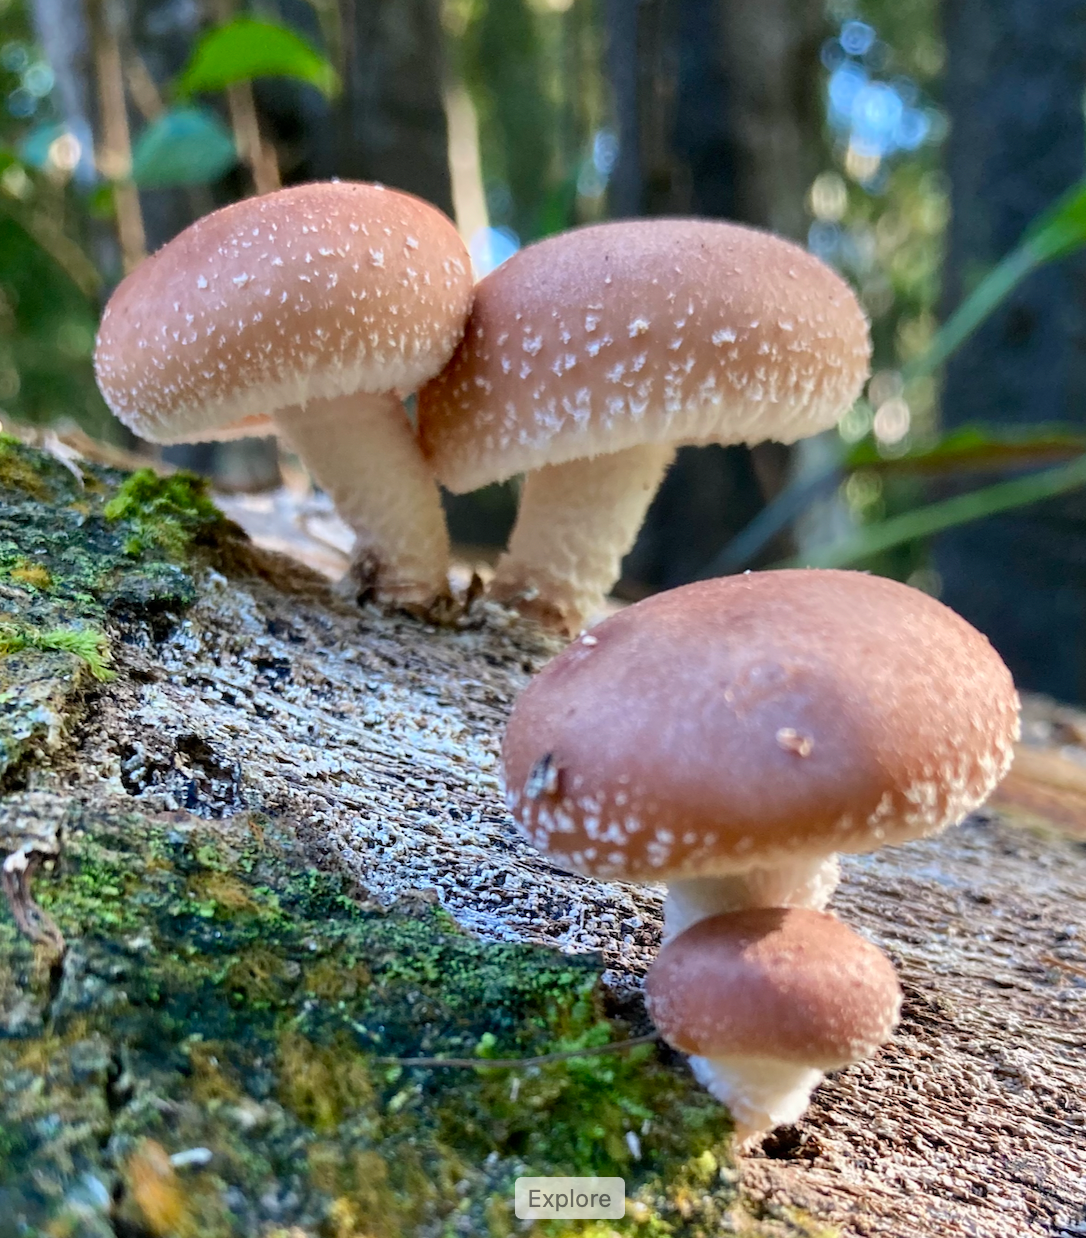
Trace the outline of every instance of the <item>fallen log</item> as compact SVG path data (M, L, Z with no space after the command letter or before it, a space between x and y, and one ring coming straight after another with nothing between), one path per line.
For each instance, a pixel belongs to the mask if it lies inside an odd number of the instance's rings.
M680 1058L652 1043L576 1059L567 1053L647 1034L639 982L658 945L660 892L579 878L554 868L519 839L500 799L497 764L501 728L514 696L558 646L531 627L483 605L458 628L440 629L344 603L315 572L255 547L203 502L198 487L54 459L7 440L0 455L0 618L10 646L0 661L0 838L6 905L0 909L0 1234L353 1236L529 1233L512 1216L512 1182L519 1173L618 1173L631 1200L614 1233L995 1237L1086 1234L1086 848L1046 824L1039 792L1026 829L1009 801L937 839L846 861L835 909L894 958L907 993L902 1029L879 1057L826 1081L800 1126L776 1132L750 1157L731 1156L726 1117L691 1081ZM479 1059L479 1069L396 1063L399 1058ZM567 1055L518 1070L486 1060Z

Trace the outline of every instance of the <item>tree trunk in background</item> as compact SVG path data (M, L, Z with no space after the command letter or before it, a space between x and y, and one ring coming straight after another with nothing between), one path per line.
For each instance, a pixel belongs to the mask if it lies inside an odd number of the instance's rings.
M615 216L695 214L732 219L768 228L801 241L806 232L805 194L822 163L822 111L819 98L819 47L825 31L821 0L655 0L607 0L608 64L619 128L620 154L612 182L611 207ZM632 595L689 581L758 512L786 480L788 450L768 444L751 452L742 447L681 450L649 514L641 537L625 564L623 591ZM780 541L766 548L765 562L780 556Z
M952 123L948 162L953 204L945 282L945 307L954 308L985 272L1017 242L1027 223L1084 173L1083 83L1086 60L1086 5L1080 0L1053 0L1044 6L1000 0L945 0L943 11L948 54L946 101ZM1022 686L1081 701L1086 693L1086 497L1083 492L956 530L939 539L935 559L944 579L944 599L989 635ZM1049 266L1029 279L948 365L942 405L948 427L983 421L1004 424L1071 422L1086 425L1086 254Z
M318 132L310 135L318 146L314 175L376 181L417 194L452 214L452 198L443 92L445 72L444 39L438 0L339 0L345 54L344 91L329 120L324 141Z
M129 34L134 48L164 104L169 101L169 84L181 71L201 30L201 11L199 6L191 4L178 5L172 0L131 0L125 7ZM220 204L215 202L209 189L201 187L199 191L180 189L143 190L140 195L148 250L154 252L187 226L199 215ZM130 118L134 136L147 120L131 105Z

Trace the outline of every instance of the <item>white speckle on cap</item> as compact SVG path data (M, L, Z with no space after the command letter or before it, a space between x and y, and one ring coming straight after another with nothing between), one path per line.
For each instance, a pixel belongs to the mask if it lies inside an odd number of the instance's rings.
M807 758L813 750L814 742L810 736L802 735L792 727L783 727L778 729L775 736L777 744L783 749L800 757Z

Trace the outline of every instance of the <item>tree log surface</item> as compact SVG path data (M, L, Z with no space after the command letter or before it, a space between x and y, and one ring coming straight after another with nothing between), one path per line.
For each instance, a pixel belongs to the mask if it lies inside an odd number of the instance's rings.
M347 605L313 574L287 560L249 549L222 570L202 571L195 604L164 634L145 624L112 626L119 677L89 693L58 751L44 747L21 763L8 800L9 835L27 795L188 815L214 824L253 811L290 823L321 870L345 874L357 898L385 906L437 902L475 939L528 943L602 955L615 1003L637 1012L640 979L659 945L661 891L599 882L561 872L521 841L503 805L497 776L501 728L515 695L559 646L522 624L487 608L463 631L439 630ZM1086 851L1082 841L987 809L936 839L847 859L834 910L891 954L907 992L902 1024L893 1042L876 1057L825 1082L798 1128L781 1131L739 1164L741 1193L768 1223L759 1233L832 1233L899 1238L1001 1238L1086 1234Z

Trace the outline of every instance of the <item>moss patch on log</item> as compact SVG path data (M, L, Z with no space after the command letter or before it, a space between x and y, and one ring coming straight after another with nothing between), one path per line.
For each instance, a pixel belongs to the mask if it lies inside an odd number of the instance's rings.
M129 475L88 462L75 466L0 434L0 779L35 747L54 748L64 733L66 718L89 686L108 677L109 641L105 628L114 619L167 623L196 598L193 564L207 558L231 527L215 509L201 480L181 473L162 479L148 469Z
M241 1235L318 1234L338 1238L525 1233L512 1213L513 1180L520 1174L617 1174L625 1177L632 1204L623 1222L540 1224L532 1233L547 1234L707 1235L722 1231L736 1199L724 1111L651 1046L515 1070L486 1066L487 1057L519 1057L602 1044L630 1033L603 1009L597 959L528 946L478 942L435 907L411 914L380 913L357 903L336 877L311 868L290 828L253 814L212 823L180 813L145 817L124 804L106 811L41 793L9 795L0 808L0 850L13 851L28 837L59 836L62 859L54 875L37 879L36 896L68 940L63 960L51 960L20 936L6 911L0 921L0 1217L17 1219L22 1234L153 1234L226 1238ZM405 1067L378 1060L399 1056L479 1057L479 1069Z
M228 524L208 498L204 482L186 473L161 478L147 469L129 475L87 461L71 467L45 452L26 446L10 436L0 436L0 581L25 589L38 604L66 605L85 618L102 618L115 613L141 615L150 610L176 610L192 601L196 589L188 566L193 548L213 546Z

